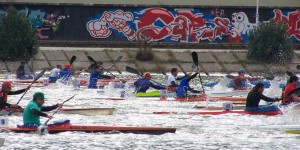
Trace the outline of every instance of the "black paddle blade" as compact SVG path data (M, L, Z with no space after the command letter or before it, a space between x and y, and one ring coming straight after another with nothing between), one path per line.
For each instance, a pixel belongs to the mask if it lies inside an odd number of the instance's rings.
M74 54L71 58L70 63L70 65L72 65L76 59L76 56Z
M294 73L290 71L286 71L286 74L289 76L295 76L295 73Z
M41 76L43 76L46 70L44 70L40 72L35 78L33 82L33 83L38 80Z
M235 76L228 74L225 76L230 79L236 78L235 77Z
M275 78L273 74L272 76L268 76L264 78L268 80L273 80Z
M122 60L122 56L119 56L116 60L115 62L120 62Z
M128 72L142 76L142 74L137 70L128 66L126 66L126 71Z
M296 88L296 89L290 92L285 98L293 97L294 96L300 94L300 88Z
M99 64L96 63L91 64L88 68L91 69L92 69Z
M88 59L92 62L96 63L96 62L91 56L87 56Z
M195 65L198 66L198 56L196 52L194 50L192 53L192 58Z
M300 65L297 65L296 68L298 70L300 70Z

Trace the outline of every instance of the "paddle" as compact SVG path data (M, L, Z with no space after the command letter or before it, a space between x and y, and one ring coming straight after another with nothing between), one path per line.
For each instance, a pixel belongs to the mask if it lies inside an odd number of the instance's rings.
M199 65L198 56L197 52L193 51L192 54L193 61L194 63L197 67L198 73L199 71ZM199 76L200 82L204 93L205 95L205 90L203 86L202 81L200 74L199 72Z
M48 119L47 120L44 124L43 124L38 127L38 129L39 133L43 134L43 132L44 132L48 122L52 119L50 118ZM75 97L76 94L74 95L68 99L64 101L63 102L61 106L65 105L63 104ZM53 116L58 112L59 108L60 108L62 107L58 107L54 112L52 115Z
M290 71L286 71L286 74L289 76L296 76L296 74Z
M72 65L76 59L76 57L77 56L73 55L70 60L70 65Z
M235 76L228 74L225 76L230 79L234 79L235 77Z
M300 88L297 88L295 89L288 94L286 94L288 95L284 97L286 98L292 97L299 94L300 94Z
M142 77L143 77L142 73L141 73L137 70L128 66L126 66L126 71L130 73L136 74ZM150 80L156 83L157 84L163 85L162 84L155 81L151 79Z

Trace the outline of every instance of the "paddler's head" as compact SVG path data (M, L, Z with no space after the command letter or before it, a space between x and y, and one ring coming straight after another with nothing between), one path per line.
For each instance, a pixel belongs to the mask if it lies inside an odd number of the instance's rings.
M237 72L239 76L244 76L245 74L245 70L243 69L239 69Z
M40 106L42 106L44 102L45 98L43 93L41 92L36 92L33 96L33 100Z
M296 76L291 76L288 82L294 85L295 86L297 86L299 83L299 78Z
M178 73L178 69L176 68L172 68L171 70L171 74L175 77L176 77Z
M254 91L256 92L263 93L264 89L264 84L260 82L256 84L253 88Z
M11 89L11 87L12 87L10 82L8 81L6 81L2 83L2 91L5 93L9 93Z
M94 69L97 73L101 72L101 68L97 65L95 67L94 65Z
M151 79L151 74L149 72L145 72L147 73L144 73L143 77L149 80Z

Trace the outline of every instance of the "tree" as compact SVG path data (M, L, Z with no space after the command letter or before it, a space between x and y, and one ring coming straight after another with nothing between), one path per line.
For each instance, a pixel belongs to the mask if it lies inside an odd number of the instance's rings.
M286 24L283 22L276 22L272 20L266 23L262 23L257 27L249 32L248 39L248 44L247 59L251 60L252 61L256 61L262 63L270 64L281 65L287 64L291 62L294 56L293 46L286 29Z
M6 60L11 60L15 61L22 60L26 61L33 57L38 51L38 45L39 47L38 40L36 34L37 34L37 30L32 27L31 21L27 19L25 14L15 8L11 6L7 9L6 13L0 16L0 58Z
M149 46L150 44L145 41L144 44L140 44L143 42L139 41L139 50L136 54L135 58L138 60L143 61L149 61L153 60L154 54L151 47Z

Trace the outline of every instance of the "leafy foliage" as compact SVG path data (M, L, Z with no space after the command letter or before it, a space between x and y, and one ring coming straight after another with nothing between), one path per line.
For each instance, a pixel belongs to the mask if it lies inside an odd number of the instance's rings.
M248 37L248 44L247 59L253 61L269 64L283 65L291 62L294 56L293 46L286 29L286 24L283 22L276 22L272 20L271 21L266 23L262 23L256 28L250 31Z
M0 58L6 60L11 60L15 61L19 60L23 60L27 61L28 60L35 55L38 51L38 45L39 47L38 40L36 34L37 34L37 30L33 28L31 22L26 18L25 14L19 11L15 8L13 7L9 7L6 13L0 16Z
M140 44L139 50L136 54L135 58L138 60L143 61L148 61L153 60L154 54L151 48L151 46L150 48L147 42L146 42L142 45Z

